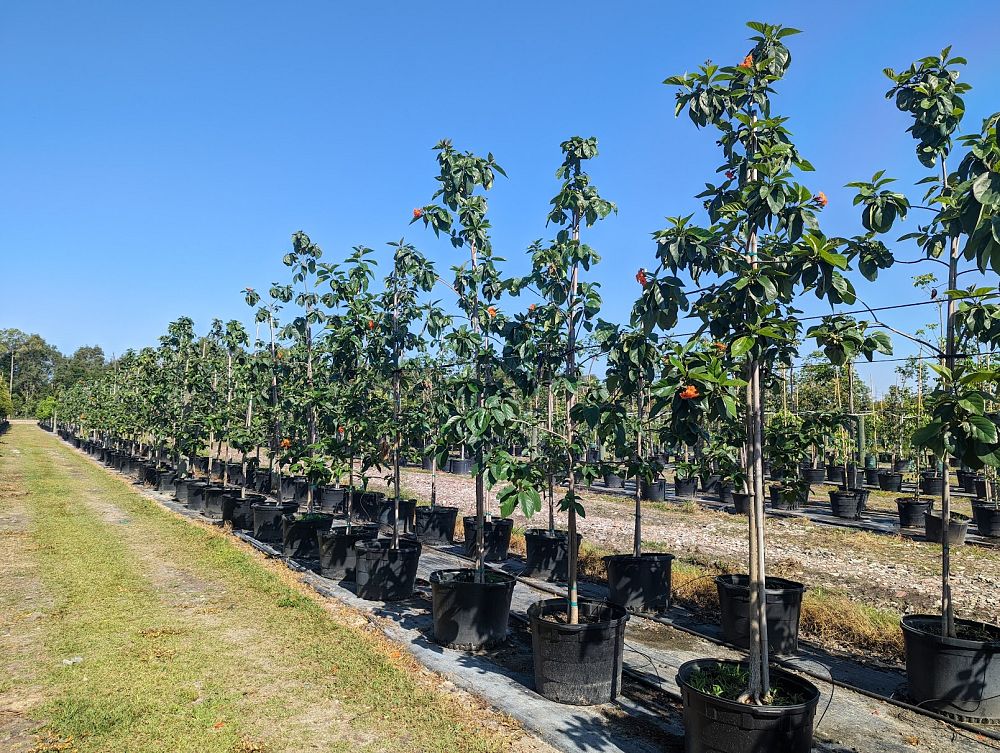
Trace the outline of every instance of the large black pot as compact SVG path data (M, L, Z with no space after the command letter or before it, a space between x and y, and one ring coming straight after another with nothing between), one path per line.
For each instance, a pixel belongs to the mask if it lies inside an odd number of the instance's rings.
M865 483L873 486L879 484L879 476L880 470L876 467L866 467L864 470Z
M530 619L534 662L535 690L550 700L575 705L590 705L612 702L620 692L625 629L629 613L622 607L608 602L579 599L579 624L571 625L556 618L566 613L567 601L562 598L539 600L529 607L527 613Z
M765 582L766 596L766 605L765 609L769 648L775 654L795 654L798 649L798 631L802 597L806 586L797 582L775 577L767 577ZM749 577L745 575L722 575L715 578L719 595L722 632L725 640L743 649L748 649L750 641L750 600Z
M345 513L345 503L350 490L345 487L326 485L318 489L317 494L318 498L316 508L318 511L331 514L338 514Z
M174 481L177 475L173 469L165 468L158 471L156 486L157 491L164 493L173 492L174 488Z
M950 545L964 545L970 520L967 516L952 512L949 526L947 532L947 539ZM924 515L925 527L925 538L929 541L942 543L943 529L943 517L937 513L929 512Z
M379 525L392 527L396 523L399 533L412 533L414 529L414 513L416 506L416 500L399 499L399 516L398 525L396 520L395 501L391 499L386 499L381 504L378 517Z
M223 519L223 507L222 494L228 491L234 491L234 487L218 484L210 484L203 489L202 493L204 504L203 514L207 517L214 519Z
M689 479L674 478L674 488L675 496L693 499L696 495L698 484L698 477L688 478Z
M358 596L366 600L387 601L398 601L409 598L412 594L422 545L416 540L400 538L397 549L391 549L391 539L362 540L356 543L355 548L357 553L356 582Z
M663 501L665 498L666 481L662 479L649 482L643 480L641 483L641 499L649 501Z
M695 687L690 680L695 673L710 672L724 662L712 659L698 659L681 664L676 679L682 695L686 753L810 753L812 749L814 718L820 695L818 688L806 680L786 671L771 667L770 674L772 685L804 700L794 706L757 706L713 696Z
M189 484L187 488L187 498L185 504L191 511L202 512L205 510L205 489L209 487L210 483L206 481L196 481Z
M197 482L194 477L175 477L173 488L174 488L174 498L180 503L185 504L188 502L190 485Z
M332 515L321 513L308 513L299 517L287 515L282 518L282 546L284 555L299 560L319 559L318 536L318 531L327 530L331 527L333 520Z
M979 532L982 536L993 538L1000 537L1000 507L995 503L991 504L974 504L972 508L973 513L973 517Z
M989 496L994 496L987 494L987 486L988 482L985 477L977 477L974 484L976 497L980 499L985 499Z
M230 523L235 530L253 530L253 516L252 505L261 504L266 501L266 496L247 492L246 497L241 497L241 490L229 490L221 495L222 507L222 520Z
M928 615L905 615L901 622L904 640L909 695L923 708L959 717L963 721L994 723L1000 720L1000 627L967 620L955 619L958 638L941 637L941 617Z
M371 522L378 522L381 508L385 495L377 492L363 492L356 490L352 492L351 511L352 517L359 520Z
M459 510L457 507L437 505L433 507L425 506L417 506L414 511L415 521L415 533L419 541L433 545L447 545L453 543L456 523Z
M738 514L748 514L751 504L752 494L733 492L732 496L733 498L734 512Z
M786 489L780 485L771 485L769 489L771 509L784 510L793 510L797 509L808 501L808 492L800 493L796 494L794 489Z
M826 479L826 473L824 467L812 468L811 466L801 467L801 477L811 485L816 485L823 484Z
M630 612L647 613L663 613L669 608L671 596L671 580L673 555L664 553L643 553L638 557L628 554L615 555L603 558L607 568L609 601L624 607Z
M484 522L484 557L486 562L502 562L507 559L513 524L513 520L508 518L486 518ZM464 542L466 556L474 557L476 552L476 536L477 528L475 516L464 516L463 520Z
M624 488L625 482L624 478L618 474L610 473L604 474L604 483L607 488Z
M298 509L298 504L288 502L279 504L267 503L251 504L253 523L253 536L259 541L272 544L280 544L282 540L282 518L287 514L294 514Z
M422 470L427 471L431 471L435 469L434 460L434 455L422 457L421 462L421 466Z
M893 464L893 471L895 472L902 473L910 471L912 468L912 460L896 460Z
M897 492L901 491L903 477L902 473L882 471L878 474L877 479L880 490L885 491Z
M943 489L944 477L936 474L923 474L920 479L920 486L921 492L930 496L941 496Z
M464 475L470 475L474 463L473 459L469 459L451 458L449 461L448 471L453 474Z
M330 530L319 530L317 534L319 551L319 561L320 573L327 578L352 582L356 580L357 542L372 540L377 537L379 527L375 524L352 524L349 534L346 525L335 523Z
M556 581L565 581L568 577L569 545L568 532L560 530L551 532L547 529L529 529L525 532L526 554L525 566L522 575L543 580ZM577 533L577 542L582 541L582 536Z
M709 474L700 476L701 488L703 492L708 493L715 492L722 481L722 478L720 474Z
M504 572L487 569L484 574L484 581L477 583L475 569L448 569L431 572L433 623L435 641L451 648L471 650L494 646L504 641L507 634L510 605L516 578Z
M930 511L932 504L929 499L921 498L897 498L897 506L900 523L900 528L919 528L924 526L925 522L924 517L925 513Z
M842 465L831 465L826 465L826 477L828 482L836 484L843 485L844 481L844 470Z
M862 491L848 490L831 490L829 494L832 512L834 516L841 518L856 520L860 519L863 506L864 498L867 493Z
M717 491L720 503L728 505L734 503L733 490L732 484L728 482L721 482L717 487Z
M976 486L975 488L976 473L974 471L960 470L956 472L957 482L964 492L971 494L975 493Z

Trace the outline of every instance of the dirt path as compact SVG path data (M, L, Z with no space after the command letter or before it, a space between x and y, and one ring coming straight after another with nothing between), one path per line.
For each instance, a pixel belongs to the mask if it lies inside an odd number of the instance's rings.
M321 605L283 568L274 566L220 532L171 515L33 426L16 426L0 440L0 578L0 751L216 751L228 753L295 751L551 751L505 717L495 713L467 694L451 691L370 628L365 618L347 609Z
M809 587L842 593L859 603L904 614L938 609L940 582L940 546L904 538L820 525L803 519L769 518L766 533L770 572L805 582ZM698 564L715 564L745 572L747 553L746 518L722 512L669 502L644 504L643 540ZM953 587L960 615L993 622L1000 620L1000 596L995 587L995 574L1000 564L1000 552L971 546L953 549ZM587 514L578 524L586 540L615 551L631 551L633 523L632 500L591 493L583 493ZM437 477L438 504L458 505L465 515L475 510L474 480L441 472ZM402 480L407 491L421 499L430 499L430 473L406 468ZM515 512L516 525L527 527L547 526L545 509L530 522ZM565 516L557 513L557 525L565 527Z

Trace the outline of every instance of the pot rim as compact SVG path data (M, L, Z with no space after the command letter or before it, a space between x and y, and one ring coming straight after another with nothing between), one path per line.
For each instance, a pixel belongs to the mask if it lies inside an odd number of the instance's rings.
M566 599L561 597L538 600L529 605L527 612L528 616L533 623L537 621L565 633L575 633L593 630L605 630L617 622L623 625L630 617L629 612L623 607L605 599L578 598L578 604L584 604L608 607L612 610L612 618L605 620L582 623L575 625L555 621L547 617L546 610L565 611Z
M900 622L903 633L910 632L932 640L944 647L980 651L985 649L994 652L1000 653L1000 637L992 641L984 641L958 638L946 637L937 632L922 629L912 623L920 621L929 621L940 625L941 615L914 614L903 616ZM955 618L955 624L976 625L997 628L998 626L985 622L960 618Z
M607 563L612 560L619 561L665 560L670 561L677 559L675 555L669 553L651 552L644 552L637 557L635 554L618 554L606 556L602 558L603 562Z
M777 667L770 667L771 677L779 677L810 692L810 697L802 703L788 706L758 705L746 704L712 695L695 688L687 682L687 676L703 665L745 664L739 661L704 658L690 660L679 666L675 680L680 687L712 702L724 706L729 710L742 714L749 708L757 715L778 716L800 712L817 705L820 699L820 692L817 686L808 680L795 674Z
M446 587L453 586L471 586L486 589L505 589L514 585L517 581L516 577L501 570L486 567L485 576L495 578L478 584L475 580L469 581L441 580L443 575L455 573L470 573L475 574L475 568L445 568L431 572L429 579L430 584Z
M806 584L776 576L765 576L765 592L770 593L799 592L803 592L807 590ZM741 573L730 573L718 575L714 579L715 583L732 589L749 591L749 575ZM732 578L747 578L747 585L729 580L726 580ZM779 585L776 587L768 587L767 583L779 583L788 585Z

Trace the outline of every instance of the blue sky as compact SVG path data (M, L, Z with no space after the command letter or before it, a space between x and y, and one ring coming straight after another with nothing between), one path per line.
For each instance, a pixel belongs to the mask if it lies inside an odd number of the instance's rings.
M302 228L335 260L357 243L377 247L405 235L444 267L461 260L455 251L408 221L413 207L427 203L434 188L433 143L448 136L461 148L493 152L509 174L490 194L495 246L514 272L523 268L525 246L548 233L543 225L562 140L571 135L598 136L602 155L591 165L594 182L620 209L587 239L605 257L593 275L603 283L604 318L623 320L636 294L635 269L653 264L650 233L664 225L663 217L697 210L694 194L713 176L718 157L713 136L672 115L672 92L659 82L711 58L721 64L739 60L747 50L746 15L803 29L790 40L794 62L778 100L802 151L818 169L806 182L831 198L823 219L827 234L851 234L860 227L846 184L884 167L905 186L921 176L904 118L885 98L884 66L901 67L948 44L971 61L963 78L973 84L966 124L971 129L1000 105L1000 6L985 2L771 2L750 12L746 3L487 3L191 2L154 3L42 1L5 3L0 11L0 106L4 126L0 149L0 256L4 263L0 324L38 332L65 351L98 343L109 353L153 343L171 319L189 314L203 330L211 318L250 318L238 291L279 279L291 232ZM915 300L910 265L858 290L872 306ZM903 329L917 328L928 306L887 320Z

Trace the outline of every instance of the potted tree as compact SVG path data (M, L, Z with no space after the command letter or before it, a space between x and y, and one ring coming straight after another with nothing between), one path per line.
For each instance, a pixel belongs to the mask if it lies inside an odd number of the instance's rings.
M1000 217L1000 113L987 117L979 131L959 138L965 150L955 171L948 170L955 137L965 112L964 97L970 85L958 82L959 69L966 61L946 48L939 55L922 58L903 71L885 70L893 85L886 95L914 121L908 130L917 142L917 158L931 173L920 183L929 185L923 204L931 206L929 222L902 238L916 240L927 258L948 267L944 342L936 387L931 397L929 422L913 434L913 445L931 453L946 475L952 458L974 470L998 464L1000 447L997 414L987 406L995 400L996 373L988 366L960 357L970 343L1000 343L1000 330L996 323L1000 309L988 299L994 288L957 289L961 260L971 260L979 271L997 270L1000 248L996 230ZM925 514L928 539L937 534L942 546L942 615L906 615L902 622L910 694L921 706L967 719L992 720L1000 717L1000 663L994 659L1000 651L1000 626L956 618L950 579L951 546L967 524L952 512L950 483L940 484L941 512ZM871 183L856 184L864 206L863 223L873 233L886 233L910 205L905 196L882 189L880 172Z

